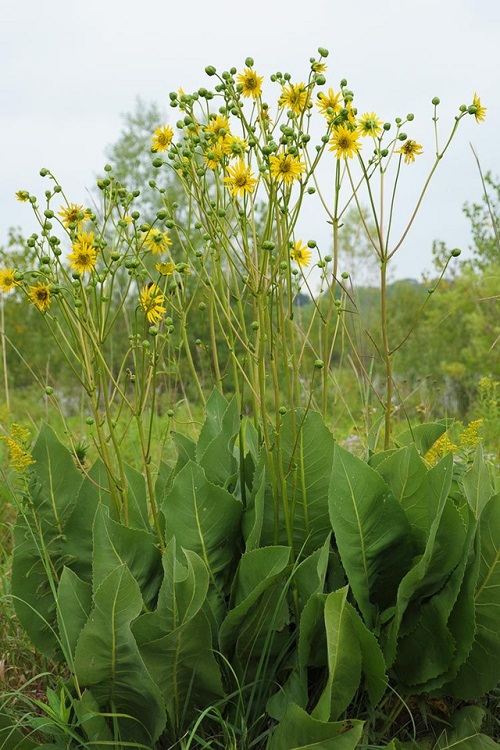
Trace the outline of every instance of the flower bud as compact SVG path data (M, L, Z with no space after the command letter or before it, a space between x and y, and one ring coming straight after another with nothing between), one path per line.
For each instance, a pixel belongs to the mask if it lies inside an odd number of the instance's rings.
M86 424L89 426L93 426L94 424L94 420L93 418L89 416L86 420Z
M328 57L329 53L328 49L327 49L323 47L318 47L318 52L321 56L325 58Z
M308 247L312 249L316 247L317 246L317 242L314 240L309 240L307 243Z
M315 369L319 369L317 370L323 369L324 365L324 364L323 360L319 359L317 359L316 361L315 359L314 365Z
M53 394L53 388L49 386L46 386L45 390L45 394L49 396Z
M249 68L253 67L254 63L254 59L251 57L247 57L245 60L245 66L249 67Z
M159 331L158 327L153 325L154 326L150 326L148 330L150 335L153 336L157 336L159 332Z
M287 413L287 408L284 406L280 406L278 410L279 414L283 416L284 415Z
M326 83L326 79L324 75L322 74L318 74L317 76L316 74L315 80L316 84L320 85L324 85Z
M409 121L413 121L414 119L414 115L413 113L409 113L406 118L408 122Z
M451 252L451 256L453 257L457 257L461 254L461 250L458 248L454 248Z
M39 173L41 177L43 177L47 176L49 172L48 171L46 168L42 168Z
M349 273L347 272L342 272L341 277L343 278L341 279L347 280L349 277Z
M257 321L252 321L251 326L252 330L257 331L259 328L259 322Z
M439 97L434 97L432 100L432 104L435 106L439 105L440 104L440 100Z
M163 158L162 160L159 156L152 161L152 166L156 168L160 168L164 163Z
M156 215L157 219L159 220L163 220L168 217L166 216L168 215L166 210L162 209L163 210L158 211Z
M174 416L174 411L172 409L168 409L170 410L167 410L167 415L170 419L171 418Z
M206 66L205 71L207 75L211 76L215 75L216 71L216 69L214 66L208 65L210 66Z

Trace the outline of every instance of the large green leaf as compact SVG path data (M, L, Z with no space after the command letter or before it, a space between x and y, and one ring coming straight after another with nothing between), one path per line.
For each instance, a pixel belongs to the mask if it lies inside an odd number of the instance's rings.
M39 651L50 658L60 654L56 619L55 593L64 564L65 532L66 523L73 510L83 477L76 468L71 453L60 443L52 429L47 425L43 425L33 450L34 465L29 489L30 501L18 516L14 532L15 548L13 558L11 587L17 615L20 622Z
M473 464L462 478L461 482L466 499L474 513L475 517L479 518L484 507L494 493L487 465L484 460L482 446L480 443L477 447Z
M385 459L375 467L399 502L410 522L413 536L415 541L415 554L420 553L424 550L430 524L427 491L427 467L413 444L409 446L393 452Z
M60 636L66 657L66 661L71 664L79 635L89 617L92 604L92 588L91 584L84 582L69 568L65 567L60 578L57 594L57 618Z
M208 480L216 484L227 488L234 484L238 468L238 464L234 456L233 450L240 426L240 416L236 396L229 402L214 388L206 404L206 418L201 430L196 447L196 461L205 471Z
M162 558L165 573L155 612L141 616L132 627L142 656L149 671L162 693L171 725L176 732L180 731L183 719L188 719L197 709L202 709L223 695L220 670L213 652L213 637L211 625L206 610L206 598L208 590L209 578L206 566L198 555L188 550L183 551L184 563L178 559L175 540L171 540Z
M161 694L146 668L131 630L131 624L139 615L144 605L139 586L125 564L114 567L95 592L93 610L78 639L75 655L75 673L81 687L90 689L98 705L116 714L114 721L119 730L122 740L141 742L151 747L164 729L166 717Z
M459 710L451 718L449 727L445 728L437 740L434 750L484 750L498 750L500 745L491 738L480 732L484 716L484 710L478 706L466 706Z
M394 600L399 582L411 565L413 550L411 529L404 512L379 474L360 459L336 445L329 489L329 506L331 522L339 552L354 596L368 627L373 627L378 611L382 611Z
M401 625L407 609L413 599L417 603L411 615L412 627L416 625L419 613L418 601L434 594L443 586L460 558L462 551L451 537L453 528L464 537L465 531L460 515L454 507L449 495L453 472L453 460L450 453L438 464L428 471L425 489L427 499L429 520L430 525L424 552L402 579L398 588L396 604L393 617L383 632L384 654L387 665L392 665L396 652L397 641ZM407 625L407 633L411 632L411 627Z
M356 720L332 722L321 721L308 715L303 709L296 705L290 704L269 742L266 750L354 750L360 741L364 722Z
M498 682L500 673L500 631L499 622L500 600L500 493L490 499L482 511L479 523L480 547L480 566L474 598L476 617L476 631L472 648L466 661L451 684L452 691L455 696L465 699L476 699L495 687Z
M161 561L161 555L156 545L156 539L150 532L137 528L127 527L112 520L109 516L108 510L102 505L97 508L94 523L93 578L94 592L113 569L125 563L139 585L145 606L149 608L155 601L162 578Z
M239 545L239 529L242 504L223 488L208 481L203 469L190 460L177 475L161 506L166 522L166 541L176 537L178 546L196 552L204 561L214 583L223 573L226 578L231 572L231 566Z
M231 607L221 626L219 636L221 649L229 659L234 656L242 671L246 668L250 660L257 661L261 659L264 649L268 648L274 634L283 629L288 620L288 607L285 588L290 572L290 548L279 546L257 549L244 554L241 558L232 588Z
M330 593L324 601L324 620L328 657L328 680L312 714L316 718L325 721L336 720L344 712L351 702L360 684L361 672L365 672L367 690L371 701L375 704L379 701L385 690L387 682L384 659L375 637L364 625L355 609L347 601L348 587L339 591Z
M406 446L414 444L422 456L425 455L432 446L444 433L448 428L450 424L450 420L445 419L434 423L426 423L412 427L398 435L395 441L399 446Z

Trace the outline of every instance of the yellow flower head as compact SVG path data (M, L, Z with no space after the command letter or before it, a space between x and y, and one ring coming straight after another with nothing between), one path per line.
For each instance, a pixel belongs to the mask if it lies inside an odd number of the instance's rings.
M307 267L309 264L311 259L312 251L307 248L299 239L294 245L290 253L291 259L297 263L301 267Z
M282 182L286 185L291 185L295 180L299 180L305 170L306 166L304 162L300 160L298 156L282 152L277 155L271 155L269 158L271 176L279 182Z
M20 202L25 202L29 200L29 195L28 191L24 190L20 190L16 192L16 199Z
M329 88L327 93L321 92L318 94L318 98L316 103L319 109L320 113L330 121L339 113L342 108L341 103L341 94L340 92L336 94L332 88Z
M167 251L168 247L173 244L171 239L166 231L163 232L156 228L149 230L144 240L144 247L154 254L160 254Z
M457 450L457 446L451 442L446 432L439 437L423 457L429 464L434 464L442 458L449 452L454 452Z
M19 285L19 281L16 281L15 277L16 269L0 269L0 287L4 293L11 291L14 287Z
M65 207L61 206L61 209L58 213L65 228L69 229L72 225L76 225L79 228L82 223L90 216L90 209L85 209L80 205L71 202L69 205Z
M149 323L153 324L160 322L166 311L166 307L164 306L165 298L159 287L155 283L150 283L142 288L139 299L140 305L146 316Z
M216 170L220 165L224 157L224 152L223 147L219 142L209 148L205 154L204 159L207 166L212 170Z
M262 90L263 77L259 76L251 68L245 68L243 72L237 76L237 82L241 87L241 92L244 97L249 98L247 97L257 98L261 96Z
M475 113L475 118L478 123L482 122L485 120L487 108L481 105L480 99L475 92L473 99L473 105L476 109Z
M309 93L305 83L301 83L297 84L291 84L282 87L282 92L278 103L281 107L285 107L293 112L294 115L300 115L306 108L309 102Z
M470 422L460 435L459 442L460 448L471 450L475 448L482 439L478 434L478 429L483 425L484 420L480 418L480 419Z
M354 131L343 125L340 125L334 129L330 142L329 150L333 151L337 159L338 158L351 158L359 152L361 145L359 141L360 134L356 131Z
M169 148L174 136L174 132L171 126L167 125L164 125L159 127L155 130L151 140L152 142L151 150L154 152L164 152Z
M94 246L95 238L93 232L82 232L77 234L76 239L72 246L72 252L68 256L71 268L80 273L90 272L94 272L97 261L97 252Z
M242 158L245 152L248 147L248 142L238 136L228 135L221 144L222 152L232 158Z
M222 115L218 115L211 119L205 128L206 135L212 140L218 142L222 142L226 137L230 135L230 129L228 117Z
M166 262L161 262L156 264L155 267L161 275L167 276L172 275L176 268L175 264L171 260Z
M378 137L381 135L383 122L377 117L375 113L371 112L372 113L366 113L359 118L358 124L358 128L362 136L367 136Z
M412 139L407 139L403 144L401 148L394 152L404 155L404 160L406 164L408 164L415 161L415 156L420 155L423 151L422 146Z
M4 436L1 437L7 444L9 451L9 466L15 471L22 474L29 466L35 463L30 453L27 448L29 439L29 431L17 424L13 424L10 431L11 433L10 437Z
M316 61L312 64L311 68L313 72L320 73L324 73L327 69L327 64L321 61Z
M252 174L250 166L248 165L241 159L237 162L235 166L227 168L228 176L223 179L223 181L227 187L231 195L235 197L239 197L243 198L247 193L253 193L257 180Z
M51 293L48 285L40 281L38 281L36 286L30 286L29 298L33 305L35 305L42 313L51 306Z

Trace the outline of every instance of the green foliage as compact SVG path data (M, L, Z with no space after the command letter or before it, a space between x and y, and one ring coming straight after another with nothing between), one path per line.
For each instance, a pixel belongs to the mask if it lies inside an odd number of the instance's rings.
M337 748L356 747L363 732L376 730L370 717L390 686L399 693L476 698L495 686L500 662L500 641L494 624L499 602L500 496L494 495L480 449L465 472L447 456L431 468L412 443L388 453L371 466L332 443L318 414L298 412L302 438L293 445L288 436L290 414L274 433L274 452L292 472L287 487L288 514L292 545L272 541L282 537L282 517L267 517L261 501L274 489L266 485L266 468L249 428L246 448L240 452L240 421L232 403L212 393L198 441L179 444L179 461L157 486L163 533L160 540L138 511L129 525L113 516L99 461L87 476L76 470L71 454L45 426L37 441L29 498L17 520L13 586L19 617L39 648L64 660L72 675L64 687L68 725L81 742L135 742L144 747L180 739L191 728L196 710L206 715L196 731L198 736L214 731L212 708L231 723L242 747L268 735L268 749L317 746ZM146 489L131 472L138 509ZM212 445L217 445L218 461L203 465ZM418 442L422 449L428 442L423 431ZM439 434L431 424L426 434Z

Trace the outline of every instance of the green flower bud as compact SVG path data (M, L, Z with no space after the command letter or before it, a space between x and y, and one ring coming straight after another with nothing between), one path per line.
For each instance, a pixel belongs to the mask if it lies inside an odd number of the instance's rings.
M40 260L41 263L46 265L50 264L51 259L50 258L50 257L45 255L41 257Z
M308 240L307 245L308 247L312 249L316 247L317 247L317 242L314 240Z
M249 67L249 68L253 67L254 63L254 59L251 57L247 57L245 60L245 66Z
M54 392L53 388L49 386L46 386L45 390L45 394L49 396L53 394Z
M89 416L86 420L86 424L89 426L93 426L94 424L94 420L93 418Z
M172 409L168 409L170 410L167 410L167 415L170 419L171 418L174 416L174 411Z
M349 278L349 273L347 272L342 272L341 277L345 280Z
M311 195L315 193L316 191L316 189L312 186L307 189L307 193Z
M315 369L319 369L317 370L323 369L324 365L324 364L323 360L319 359L317 359L316 361L315 359L314 365Z
M383 129L386 131L390 130L391 126L391 123L387 122L383 124Z
M328 49L327 49L323 47L318 47L318 52L321 56L325 58L328 57L329 53Z
M48 175L49 173L47 169L46 168L42 168L39 173L41 177L44 177Z
M157 219L159 220L163 220L167 218L167 214L168 215L166 210L162 209L163 210L158 211L156 215Z
M60 193L62 191L62 187L59 185L55 185L53 189L54 193Z
M257 321L252 321L251 326L252 330L257 331L259 328L259 322Z
M457 257L461 254L461 250L458 248L454 248L451 252L451 256L453 257Z
M44 211L44 216L49 219L54 217L54 215L55 215L53 211L49 209L48 209Z
M324 258L325 262L328 263L332 261L332 256L330 255L326 255Z
M287 413L287 408L284 406L280 406L278 410L279 414L283 416L284 415Z
M213 66L210 65L205 68L206 75L212 76L216 74L216 68Z
M403 141L407 140L407 134L405 133L401 133L398 135L398 139L401 141Z
M151 336L157 336L159 332L159 331L158 327L153 325L149 327L148 331Z
M406 118L408 122L409 121L413 121L414 119L414 115L413 113L409 113Z
M323 85L326 83L326 79L324 75L322 74L318 74L315 78L315 82L319 85Z
M160 168L164 163L163 158L162 160L159 156L152 161L152 166L156 168Z
M435 106L439 105L440 103L440 98L438 97L434 97L432 100L432 104Z
M275 247L275 243L271 241L267 240L263 242L262 247L264 250L268 251L272 251Z

